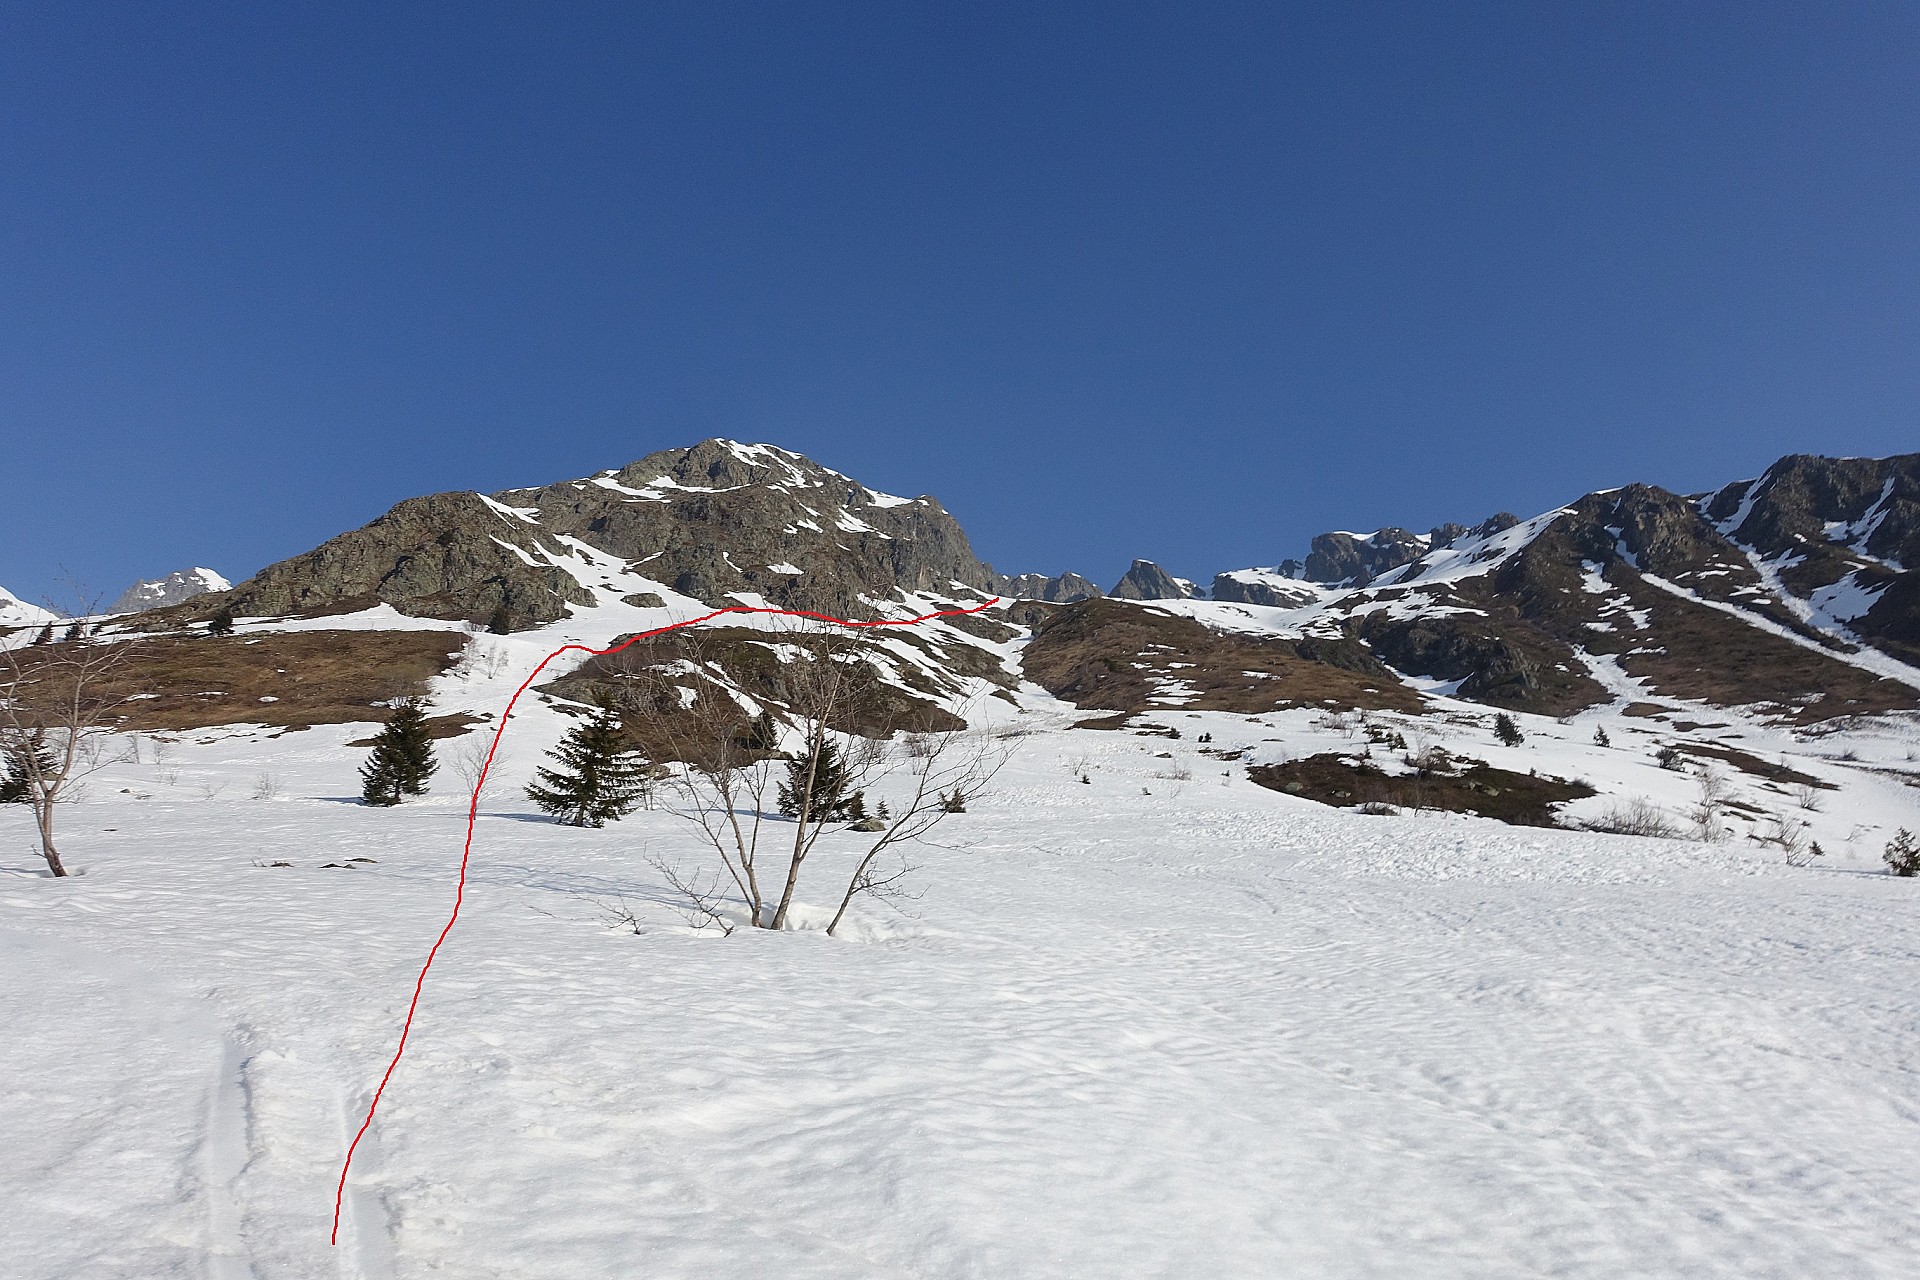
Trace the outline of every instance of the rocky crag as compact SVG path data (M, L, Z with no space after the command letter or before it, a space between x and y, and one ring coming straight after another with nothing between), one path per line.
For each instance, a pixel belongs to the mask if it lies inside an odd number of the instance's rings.
M713 439L690 448L657 452L624 467L582 479L491 494L455 492L407 500L374 521L298 557L271 566L222 596L205 598L206 608L228 606L241 616L329 613L385 603L414 616L485 622L502 615L513 629L556 620L595 600L591 588L611 570L637 573L715 608L756 598L778 607L871 618L876 604L908 593L976 596L990 589L994 575L974 554L959 524L931 496L906 499L879 493L792 452Z

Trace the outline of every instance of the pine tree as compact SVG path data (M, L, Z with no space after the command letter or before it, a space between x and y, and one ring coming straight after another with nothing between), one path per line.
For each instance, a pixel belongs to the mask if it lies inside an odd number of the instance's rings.
M1514 718L1506 712L1496 713L1494 721L1494 730L1496 738L1504 745L1515 748L1525 742L1524 735Z
M752 751L767 753L778 752L781 728L770 712L763 709L750 723L741 741L743 746Z
M386 725L375 738L369 757L361 771L364 803L376 806L397 805L404 796L426 795L430 777L437 768L423 706L419 699L407 699L396 706Z
M1603 727L1596 727L1593 739L1594 744L1602 748L1606 748L1610 747L1610 738Z
M1901 828L1885 848L1883 856L1891 874L1902 877L1914 877L1920 874L1920 844L1909 830Z
M31 643L35 646L42 646L51 644L54 640L54 626L50 621L42 629Z
M488 624L487 628L490 633L504 635L512 632L513 620L512 614L507 604L503 601L494 610Z
M44 779L52 775L57 768L57 764L41 738L37 734L30 742L22 744L8 754L4 776L0 778L0 803L31 803L35 794L32 782L37 764L38 776ZM30 763L29 754L34 758Z
M619 715L610 707L604 705L594 717L570 730L551 754L561 769L538 768L535 783L526 788L528 797L545 812L555 815L562 823L583 827L600 827L610 820L618 820L642 802L648 790L647 767L637 750L624 746Z
M224 606L208 618L208 634L216 636L224 636L232 633L234 626L234 616L230 606Z
M85 638L87 634L87 626L85 620L75 620L67 629L62 638L63 643L75 642Z
M796 820L801 816L802 800L809 797L809 775L811 771L811 790L807 805L807 822L812 823L850 821L864 814L864 795L858 792L848 793L851 782L838 748L831 740L820 742L817 765L806 755L790 759L787 766L788 779L779 786L777 800L779 812L784 816Z

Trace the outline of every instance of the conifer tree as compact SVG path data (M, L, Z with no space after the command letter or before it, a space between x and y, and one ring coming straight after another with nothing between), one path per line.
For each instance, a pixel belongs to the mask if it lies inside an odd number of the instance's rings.
M647 767L637 750L624 745L619 714L604 704L595 716L571 729L550 754L560 767L536 769L536 781L526 789L528 797L543 811L555 815L561 823L583 827L600 827L610 820L618 820L642 802L648 790Z
M406 699L396 706L386 725L375 738L368 759L362 769L363 787L362 799L366 804L385 807L398 804L404 796L426 795L429 777L437 768L423 706L419 699Z
M31 643L35 646L42 646L51 644L54 640L54 626L50 621L42 629Z
M75 620L67 629L62 638L64 642L74 642L85 638L87 633L87 627L84 620Z
M779 786L777 800L779 813L796 821L801 815L803 799L807 799L807 820L810 824L854 820L864 815L864 794L857 792L849 793L850 780L838 747L830 739L819 742L817 764L811 755L802 755L789 760L787 767L787 780Z
M1524 743L1525 737L1513 716L1505 712L1498 712L1494 720L1494 730L1496 738L1505 746L1516 747Z
M487 629L490 633L503 635L511 633L513 621L511 612L507 604L503 601L494 610L489 621Z
M208 634L216 636L222 636L231 634L234 628L234 616L230 606L223 606L208 619Z
M6 761L4 776L0 776L0 803L31 803L33 796L32 783L36 770L41 778L50 777L59 767L43 741L37 736L33 741L10 753Z
M758 752L775 752L779 749L780 728L770 711L763 709L750 723L742 742L747 749Z

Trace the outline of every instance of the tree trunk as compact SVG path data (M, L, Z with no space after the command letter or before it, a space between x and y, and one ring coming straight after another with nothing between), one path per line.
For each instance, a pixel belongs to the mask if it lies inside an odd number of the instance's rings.
M57 878L65 878L67 874L54 842L52 804L45 802L35 802L34 808L43 856L53 876Z

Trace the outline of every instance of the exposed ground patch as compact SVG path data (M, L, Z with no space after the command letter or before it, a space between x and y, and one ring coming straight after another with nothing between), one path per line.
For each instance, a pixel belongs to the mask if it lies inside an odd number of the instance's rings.
M1330 753L1282 763L1257 766L1249 770L1249 777L1261 786L1333 806L1388 805L1398 808L1470 813L1516 825L1555 826L1557 805L1597 793L1584 783L1499 769L1477 760L1452 759L1445 768L1392 776L1369 758Z

